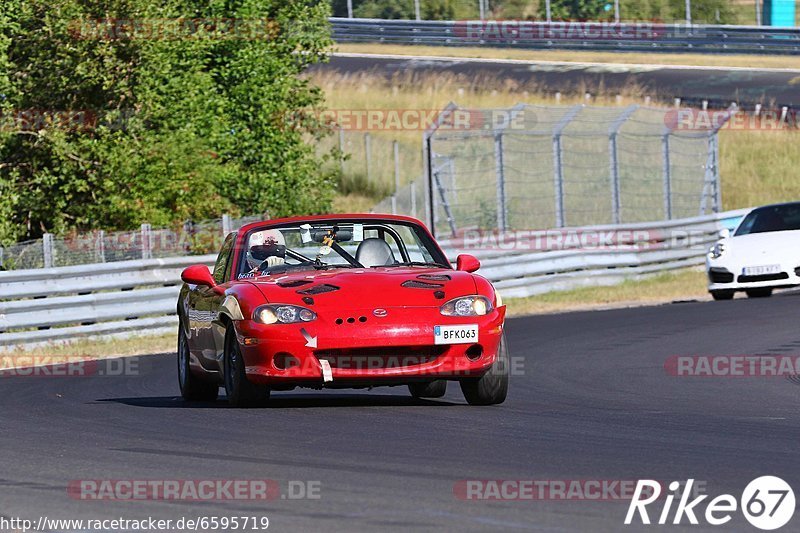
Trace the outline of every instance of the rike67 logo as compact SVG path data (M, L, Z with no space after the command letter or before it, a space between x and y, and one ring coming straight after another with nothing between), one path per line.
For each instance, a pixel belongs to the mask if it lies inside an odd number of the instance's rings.
M657 501L663 501L663 506L657 517L653 517L657 524L664 525L668 523L681 524L683 517L692 525L699 524L698 515L711 525L723 525L729 522L739 508L747 521L753 526L762 530L775 530L787 524L791 519L795 511L795 495L790 485L780 478L772 476L762 476L751 481L744 490L739 501L732 495L726 493L715 497L705 504L705 511L701 512L702 504L709 495L700 495L691 500L693 479L689 479L685 485L685 490L681 490L682 483L675 481L669 483L667 497L662 497L662 485L656 480L638 480L625 520L625 525L631 525L637 517L642 524L651 524L651 518L647 507ZM677 494L679 501L673 513L672 507ZM657 505L653 505L649 511L657 511Z

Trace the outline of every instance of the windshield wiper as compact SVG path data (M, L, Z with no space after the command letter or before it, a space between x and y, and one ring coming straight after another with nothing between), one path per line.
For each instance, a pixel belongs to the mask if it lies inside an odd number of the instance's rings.
M381 265L379 266L390 267L415 266L431 267L442 268L446 268L448 269L453 268L449 265L445 265L440 263L432 262L408 261L410 262L402 262L394 263L387 265Z

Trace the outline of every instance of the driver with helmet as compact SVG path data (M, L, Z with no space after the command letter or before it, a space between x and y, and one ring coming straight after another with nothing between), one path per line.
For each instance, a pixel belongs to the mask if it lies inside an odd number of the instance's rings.
M249 239L249 247L246 256L247 263L253 272L259 270L265 270L285 264L285 239L282 233L276 229L271 229L253 233Z

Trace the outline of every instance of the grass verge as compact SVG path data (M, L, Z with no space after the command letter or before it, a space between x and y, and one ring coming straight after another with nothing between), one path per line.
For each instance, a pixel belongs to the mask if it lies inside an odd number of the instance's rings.
M94 359L100 359L161 353L173 353L176 349L176 341L175 334L162 334L164 335L142 336L127 338L97 339L85 339L63 344L44 345L24 351L0 351L0 359L2 368L14 368L16 359L22 367L29 365L31 361L37 361L41 364L59 364Z
M677 300L711 299L707 292L705 271L697 269L684 269L638 280L628 280L618 285L597 287L590 287L550 293L524 298L511 298L506 301L508 308L507 312L509 317L539 314L618 307L661 304Z
M337 51L348 53L460 57L465 58L498 59L590 63L632 64L759 68L800 69L800 57L794 56L695 54L628 52L618 52L551 50L529 50L487 47L460 47L359 43L337 44Z

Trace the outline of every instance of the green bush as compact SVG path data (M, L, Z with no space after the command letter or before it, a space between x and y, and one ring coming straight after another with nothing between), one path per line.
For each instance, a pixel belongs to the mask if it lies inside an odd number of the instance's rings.
M273 0L165 0L0 0L0 112L4 113L0 135L0 243L35 237L46 231L60 233L73 229L127 229L146 221L159 226L188 218L212 218L227 210L233 214L270 212L274 216L323 211L330 207L334 178L321 172L313 141L327 132L315 123L313 111L323 104L321 92L298 75L310 64L325 60L331 44L328 3ZM199 18L209 21L229 18L252 25L261 20L260 33L209 33L209 28L187 26L177 35L145 32L134 38L97 38L91 31L90 21L104 18L152 22Z

